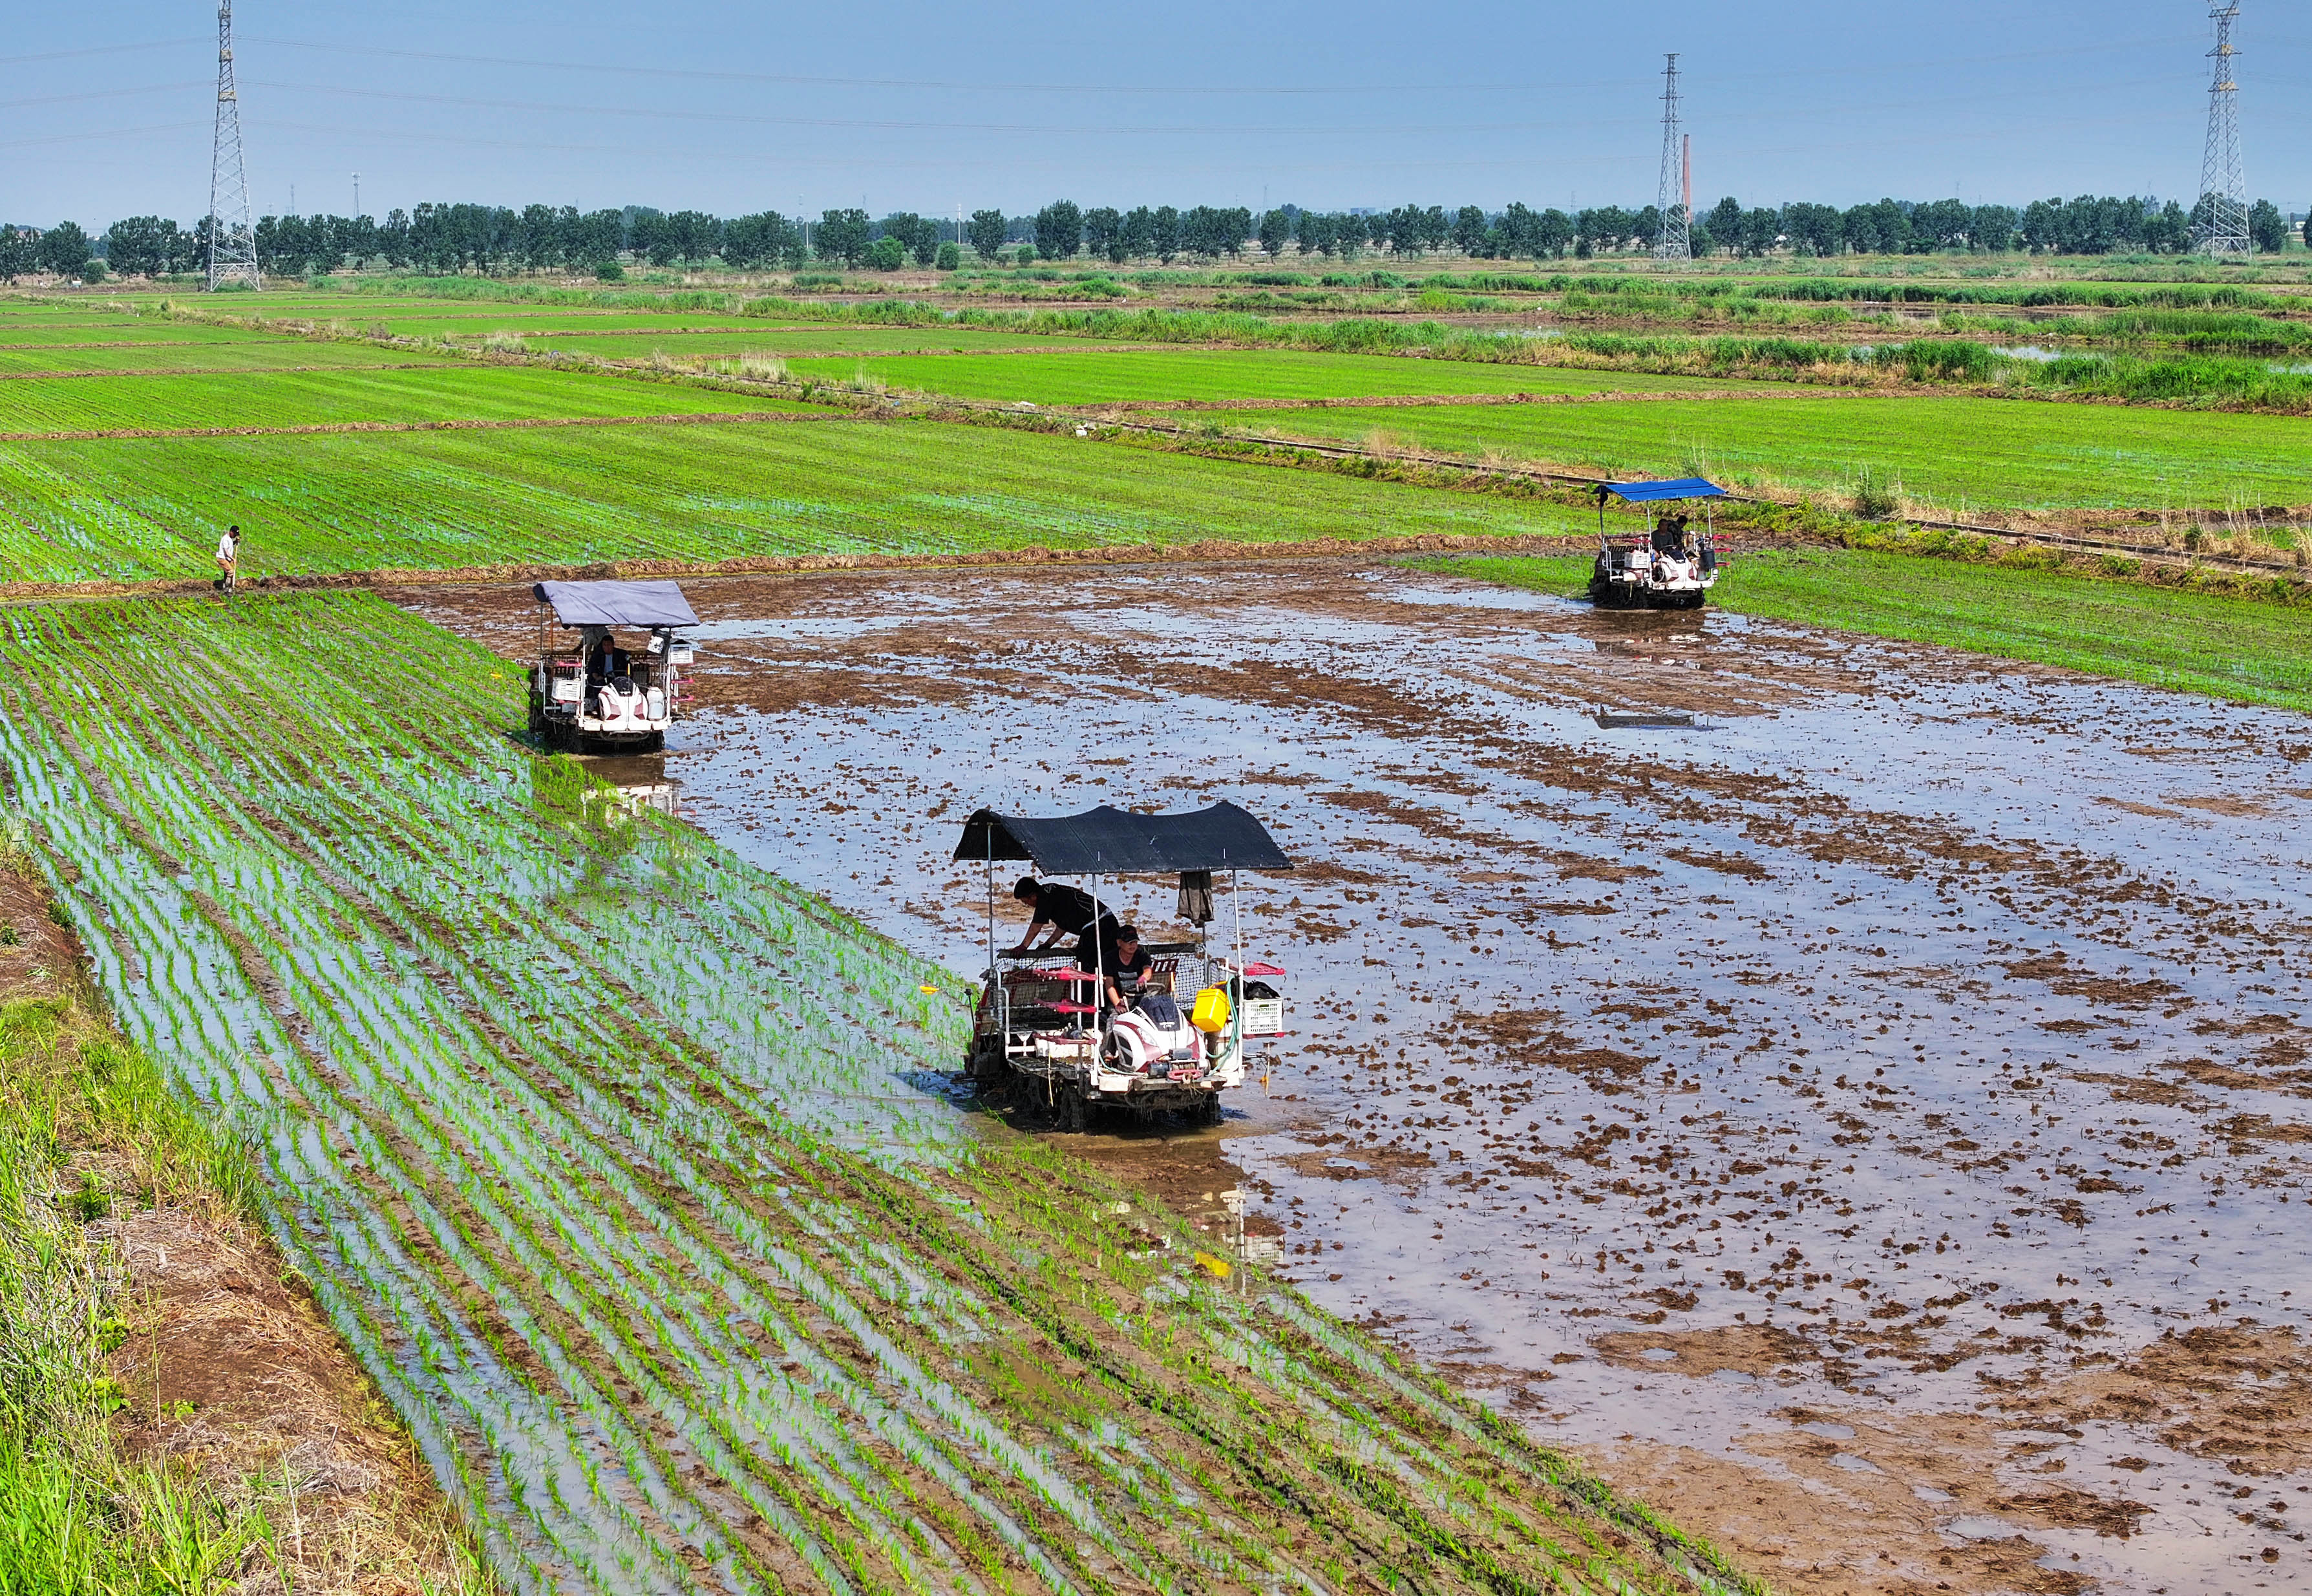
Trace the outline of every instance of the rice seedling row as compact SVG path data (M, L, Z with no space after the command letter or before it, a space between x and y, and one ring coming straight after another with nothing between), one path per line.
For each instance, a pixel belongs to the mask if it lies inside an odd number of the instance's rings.
M1236 466L1055 436L922 423L777 426L701 425L460 434L47 442L0 446L0 568L23 582L206 576L215 539L229 521L245 527L244 575L272 574L642 559L713 560L740 557L948 553L1001 548L1420 535L1514 535L1575 531L1581 518L1562 507Z
M1668 400L1615 406L1422 408L1269 413L1244 425L1263 434L1359 443L1378 429L1420 449L1477 457L1490 452L1635 476L1705 473L1720 480L1850 493L1863 471L1935 505L1991 509L2112 506L2158 509L2302 504L2312 472L2312 424L2294 417L1995 399L1858 397L1848 400L1764 399L1730 406Z
M101 372L127 374L261 372L311 368L401 368L418 364L470 370L464 359L455 355L429 355L361 344L271 338L262 342L211 343L191 341L46 346L31 348L0 348L0 376L17 381L39 381L44 374Z
M274 1226L518 1590L729 1591L1340 1589L1345 1569L1407 1571L1433 1590L1733 1588L1733 1575L1492 1419L1265 1282L1239 1296L1193 1259L1190 1234L1053 1153L990 1132L931 1088L964 1039L954 979L660 816L628 816L569 761L536 761L503 734L519 715L519 673L368 597L336 595L10 611L0 755L101 984L134 1037L251 1140L269 1172Z
M793 408L792 405L753 396L571 373L496 367L375 371L349 368L340 373L251 372L214 375L92 377L48 382L0 382L0 431L24 433L90 430L280 426L367 421L424 422L463 419L679 415Z
M99 320L26 323L0 317L0 348L17 351L90 346L132 346L155 347L180 345L212 348L258 346L282 341L279 335L195 323L174 323L149 319L110 318Z

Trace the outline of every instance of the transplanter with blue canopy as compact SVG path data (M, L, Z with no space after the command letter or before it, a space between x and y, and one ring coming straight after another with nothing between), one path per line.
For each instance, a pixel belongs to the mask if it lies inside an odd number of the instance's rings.
M1719 557L1714 545L1713 501L1728 496L1724 489L1701 478L1597 485L1594 495L1598 507L1600 541L1590 588L1592 600L1602 608L1699 609L1718 578ZM1607 511L1609 499L1651 508L1650 530L1642 533L1616 532L1608 529ZM1703 526L1694 527L1690 506L1700 503Z

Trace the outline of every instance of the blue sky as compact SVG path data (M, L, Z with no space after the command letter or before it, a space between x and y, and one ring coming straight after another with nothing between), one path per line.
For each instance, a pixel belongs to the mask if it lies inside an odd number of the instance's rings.
M2010 201L2087 191L2189 196L2198 187L2211 24L2194 0L1918 6L1671 0L1629 6L1355 0L1116 6L1017 0L971 7L893 0L741 7L690 0L450 4L439 0L241 0L235 12L244 127L258 211L351 211L385 212L430 198L753 210L1031 208L1057 197L1084 203L1350 206L1648 203L1656 189L1661 52L1682 51L1699 204L1946 197ZM15 94L0 101L0 218L42 224L156 211L188 224L206 208L215 14L206 0L94 0L18 10L4 47ZM2250 190L2293 210L2311 203L2312 15L2273 0L2242 0L2242 111Z

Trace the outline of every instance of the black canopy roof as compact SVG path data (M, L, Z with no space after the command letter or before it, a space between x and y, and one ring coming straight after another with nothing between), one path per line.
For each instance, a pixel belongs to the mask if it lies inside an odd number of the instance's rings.
M1167 873L1213 869L1291 870L1292 864L1256 818L1234 803L1219 802L1204 810L1186 814L1140 814L1104 805L1075 816L1051 818L1003 816L983 808L967 820L955 860L1025 860L1053 874Z

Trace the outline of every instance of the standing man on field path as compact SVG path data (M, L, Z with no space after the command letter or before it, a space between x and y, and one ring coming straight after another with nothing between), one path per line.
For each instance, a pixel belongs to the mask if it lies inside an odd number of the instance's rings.
M229 593L234 591L236 582L240 531L237 525L232 525L221 538L215 555L220 574L215 584L215 591Z

